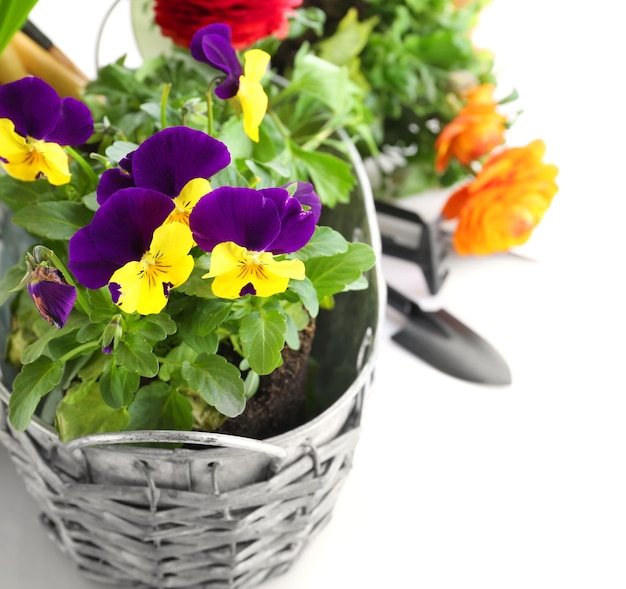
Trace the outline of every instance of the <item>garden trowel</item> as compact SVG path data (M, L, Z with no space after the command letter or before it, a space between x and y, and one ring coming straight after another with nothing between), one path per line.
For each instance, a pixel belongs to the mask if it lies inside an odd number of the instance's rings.
M507 363L495 348L474 331L444 310L425 311L416 303L392 287L388 286L388 303L403 314L408 320L407 324L398 332L391 336L393 340L429 364L443 372L457 378L481 384L494 385L508 385L512 383L511 373Z

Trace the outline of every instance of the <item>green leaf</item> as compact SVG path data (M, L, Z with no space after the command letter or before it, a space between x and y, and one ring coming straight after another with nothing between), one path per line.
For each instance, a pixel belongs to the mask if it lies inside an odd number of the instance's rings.
M230 165L220 171L211 178L210 182L213 189L223 186L244 187L249 187L249 183L241 173L237 170L235 166Z
M71 315L63 328L59 329L49 326L39 336L34 342L24 349L21 359L22 363L29 364L35 361L49 350L49 343L58 338L64 338L66 335L76 331L76 322ZM59 351L57 358L61 356L64 351Z
M352 173L351 165L345 161L331 154L317 151L308 151L293 145L292 149L294 154L303 164L311 178L320 199L324 205L332 207L341 202L345 203L349 202L352 189L355 184L355 178Z
M289 284L289 289L297 294L300 298L303 304L311 316L312 317L317 317L319 310L319 301L316 289L310 279L307 277L303 280L291 280Z
M37 4L37 0L2 0L0 3L0 55L13 37L15 33L21 29L33 7Z
M40 203L35 206L24 207L15 213L13 220L16 224L24 228L32 234L42 236L49 239L69 240L77 230L89 224L93 215L83 204L66 201L61 202L48 202Z
M12 424L19 432L27 428L41 398L47 394L59 384L63 375L63 365L45 356L40 357L32 363L23 366L13 383L13 391L9 400L9 417Z
M343 113L348 110L350 103L350 96L352 89L347 70L308 52L308 46L303 43L295 59L295 65L292 78L284 94L292 96L304 94L314 98L336 113Z
M0 306L4 304L12 295L14 290L24 278L26 274L26 267L23 257L20 263L10 268L5 274L0 282Z
M317 258L305 261L306 275L312 282L317 292L319 300L343 291L346 287L359 279L362 273L370 269L376 261L376 257L371 247L363 243L351 243L347 252L333 256Z
M170 381L175 373L180 370L185 362L192 363L198 355L198 352L193 348L184 342L178 346L174 347L167 355L163 361L159 373L159 379L166 381ZM215 351L218 350L216 346Z
M122 366L118 366L115 362L111 362L99 379L99 387L100 393L105 403L111 407L117 409L129 405L135 392L138 388L140 383L140 375L134 372L131 372Z
M358 12L356 8L351 7L340 21L336 31L332 36L325 39L319 43L320 57L329 61L337 65L346 65L359 55L368 42L371 33L380 20L380 17L373 17L361 22L358 21Z
M112 161L117 164L118 163L131 152L137 149L138 145L134 143L126 141L116 141L105 150L105 152L107 157Z
M151 341L161 341L166 339L168 335L175 333L177 328L176 322L168 315L164 313L149 315L143 317L138 321L130 325L129 331L135 331L142 336Z
M31 182L25 182L6 175L0 175L0 200L5 202L14 212L22 208L33 205L40 201L51 200L54 191L50 184L46 179L42 179Z
M209 404L228 417L235 417L243 412L245 407L244 384L239 371L235 366L229 363L221 356L209 354L201 354L193 364L185 363L182 369L182 375L193 389Z
M213 332L224 323L229 315L232 308L232 302L221 299L214 299L201 303L193 313L193 332L198 336L203 337Z
M242 318L239 333L244 356L249 362L252 369L259 374L263 375L271 373L281 362L281 352L284 346L287 329L286 317L282 311L276 310L251 312Z
M192 406L190 400L167 384L162 382L154 382L138 390L129 409L130 420L128 424L128 430L142 430L159 429L188 431L192 429L193 423Z
M348 242L342 234L329 227L323 226L317 226L310 241L302 248L293 254L293 257L304 260L321 256L328 256L346 252L348 249Z
M86 342L99 340L102 336L105 329L105 325L101 323L88 323L81 328L78 332L76 336L76 341L79 343L86 343Z
M141 335L130 333L119 342L114 352L116 362L130 371L149 378L156 376L159 368L158 360L152 351L152 347Z
M115 409L106 404L100 394L97 382L91 381L86 381L70 389L57 408L55 420L60 439L64 442L86 435L125 430L129 420L128 410L124 408Z

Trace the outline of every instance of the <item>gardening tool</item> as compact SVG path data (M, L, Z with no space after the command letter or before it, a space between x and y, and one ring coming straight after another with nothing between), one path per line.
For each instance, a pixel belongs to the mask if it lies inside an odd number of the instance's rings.
M509 366L499 352L483 338L445 310L429 311L423 310L420 305L388 284L387 302L409 320L405 327L392 336L393 340L435 368L454 377L476 383L491 385L509 385L512 380ZM445 265L448 252L447 240L441 231L437 222L427 222L417 213L382 202L375 201L380 230L383 254L413 262L421 269L431 294L437 294L449 272Z

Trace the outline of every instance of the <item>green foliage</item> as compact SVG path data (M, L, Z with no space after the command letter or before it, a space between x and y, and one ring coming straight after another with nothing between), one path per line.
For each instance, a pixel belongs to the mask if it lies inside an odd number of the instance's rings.
M216 298L211 289L212 279L203 278L210 266L210 255L193 248L195 267L187 282L171 292L165 311L154 315L127 314L113 303L107 286L91 291L77 284L63 262L68 257L68 242L75 232L89 224L98 205L95 195L99 176L165 125L185 125L208 132L227 144L233 162L210 179L211 186L270 187L284 185L295 180L311 182L325 207L348 202L356 182L351 163L337 138L337 131L345 128L355 141L371 141L362 88L352 80L347 66L333 64L302 49L298 54L289 84L269 75L266 82L270 105L256 144L243 133L240 113L228 102L208 98L218 73L178 49L171 56L147 60L140 69L127 68L123 59L102 68L83 98L95 117L95 133L88 143L72 151L71 183L52 187L45 179L23 183L0 173L0 200L10 208L25 249L41 239L47 247L46 265L59 269L79 295L69 319L61 329L53 328L38 314L24 287L28 269L23 257L0 281L0 304L10 304L14 328L7 343L7 358L21 370L14 381L9 407L11 423L19 430L25 429L35 413L51 414L62 441L93 433L134 429L216 429L227 419L240 415L259 385L259 379L281 366L284 346L299 348L299 332L340 292L367 286L365 275L375 261L369 246L348 243L344 236L329 227L318 227L309 244L297 253L282 256L304 261L307 278L290 282L286 291L265 299L248 294L232 301ZM319 11L305 11L298 22L322 30Z
M21 29L33 7L37 4L37 0L0 0L0 55L13 37L15 33Z
M291 56L294 47L303 42L310 43L315 54L349 71L350 80L360 88L371 125L373 141L366 140L358 145L364 157L373 156L372 165L385 146L395 146L398 155L405 163L389 171L389 165L380 164L381 184L376 186L378 197L396 197L418 193L428 188L451 185L466 175L466 171L454 161L445 174L439 175L434 171L435 153L434 144L439 131L454 118L460 108L463 91L467 84L496 83L491 53L474 45L471 35L481 12L490 0L478 0L457 6L453 0L366 0L356 3L345 0L309 0L307 11L317 7L325 16L323 29L294 29L290 38L274 50L274 61L280 65L282 71L289 71L294 60ZM328 84L320 87L320 92L328 90ZM313 59L309 52L307 60Z

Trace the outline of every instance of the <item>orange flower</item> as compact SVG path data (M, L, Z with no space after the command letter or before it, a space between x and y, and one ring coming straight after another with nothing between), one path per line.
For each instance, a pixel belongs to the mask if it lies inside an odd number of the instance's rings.
M442 130L435 143L436 154L435 168L438 173L443 173L447 168L452 156L466 166L479 159L504 142L504 134L506 127L506 117L496 112L497 103L493 97L495 86L491 84L482 84L469 91L467 95L467 102L456 117Z
M459 218L452 243L459 254L487 254L505 251L512 247L526 242L548 208L557 190L555 179L558 173L557 166L541 162L545 152L544 141L536 140L524 147L504 149L487 160L474 180L452 194L442 210L443 216L447 219Z

